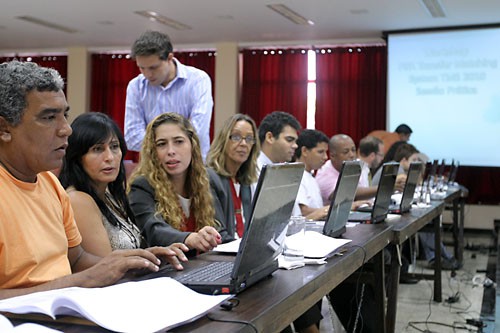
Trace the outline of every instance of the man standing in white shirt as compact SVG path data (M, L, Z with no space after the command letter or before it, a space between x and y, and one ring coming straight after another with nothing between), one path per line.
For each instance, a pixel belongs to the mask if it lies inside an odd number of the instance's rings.
M173 112L178 113L190 120L196 130L200 140L202 155L204 160L210 146L210 139L209 134L213 105L210 76L202 70L181 64L173 55L173 47L169 38L166 34L154 31L147 31L136 40L132 46L131 55L142 73L130 81L127 88L124 133L128 149L134 151L140 151L146 128L149 122L157 116L166 112Z

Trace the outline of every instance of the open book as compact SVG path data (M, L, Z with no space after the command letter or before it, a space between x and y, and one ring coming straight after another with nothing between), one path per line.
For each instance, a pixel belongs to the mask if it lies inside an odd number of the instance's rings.
M35 313L45 314L55 319L58 315L67 315L85 318L107 329L118 332L154 332L175 327L194 320L202 316L215 306L233 296L229 295L210 296L197 293L170 278L162 277L154 279L124 283L102 288L84 288L74 287L35 293L3 300L0 301L0 311L9 312L18 314Z
M10 321L4 316L0 314L0 332L5 333L63 333L63 332L46 327L38 324L28 323L22 324L14 327Z

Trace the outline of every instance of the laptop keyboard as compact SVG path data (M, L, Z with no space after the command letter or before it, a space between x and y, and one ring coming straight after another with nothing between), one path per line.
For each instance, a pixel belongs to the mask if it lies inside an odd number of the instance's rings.
M175 279L182 283L192 281L208 281L206 282L214 281L222 277L231 273L235 262L227 261L222 261L220 262L214 262L207 265L194 270L179 277Z

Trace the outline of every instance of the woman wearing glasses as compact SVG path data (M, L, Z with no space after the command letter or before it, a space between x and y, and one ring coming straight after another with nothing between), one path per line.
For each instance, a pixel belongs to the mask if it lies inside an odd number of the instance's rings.
M147 127L141 150L141 158L136 170L131 176L128 195L132 210L135 216L136 222L149 244L165 246L178 242L183 243L193 250L200 252L209 251L221 242L221 236L215 228L216 224L212 199L209 189L208 176L202 158L199 140L193 127L187 119L175 113L165 113L155 118Z
M211 146L207 159L208 170L216 214L216 218L226 228L221 233L223 243L243 236L245 222L249 221L251 210L252 195L251 190L251 184L257 182L257 159L260 149L255 122L248 116L243 114L235 114L225 122Z

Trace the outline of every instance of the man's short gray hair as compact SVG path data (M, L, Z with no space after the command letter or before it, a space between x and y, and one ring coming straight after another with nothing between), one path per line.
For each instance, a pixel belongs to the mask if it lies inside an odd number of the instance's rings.
M64 86L64 81L58 72L51 68L45 68L31 62L26 62L13 61L0 64L0 116L7 120L11 125L15 126L19 124L27 107L27 101L26 97L28 93L34 90L41 92L50 91L56 92L62 90Z

